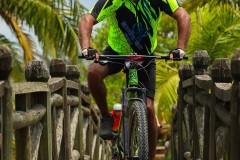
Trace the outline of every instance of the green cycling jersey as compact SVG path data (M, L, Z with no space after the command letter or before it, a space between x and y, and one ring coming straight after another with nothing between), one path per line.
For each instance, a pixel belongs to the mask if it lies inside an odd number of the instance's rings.
M160 21L162 15L162 11L166 13L171 16L176 9L180 6L177 0L139 0L136 3L135 0L98 0L94 7L88 12L99 22L107 18L110 26L109 31L108 40L108 44L112 49L120 54L126 54L134 52L136 53L145 55L152 54L155 49L157 45L157 28Z

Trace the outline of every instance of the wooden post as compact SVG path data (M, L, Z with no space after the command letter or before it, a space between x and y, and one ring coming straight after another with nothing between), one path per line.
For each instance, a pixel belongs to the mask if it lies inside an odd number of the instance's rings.
M81 143L80 141L81 146L80 155L81 155L80 159L83 160L86 156L84 158L86 147L86 132L89 120L88 120L90 116L88 115L84 115L84 113L83 108L90 106L90 100L89 96L90 98L90 92L88 87L86 83L81 83L81 94L80 92L81 98L81 110L80 114L81 118L80 116L81 122L80 120L81 130L80 135L81 139L80 137ZM89 101L85 101L87 97L88 98ZM86 123L87 125L87 126L85 125ZM83 98L84 96L85 98ZM86 107L83 107L84 106ZM89 113L90 115L90 112Z
M12 100L11 102L12 96L12 88L8 80L8 78L12 70L12 57L10 52L6 49L0 46L0 94L1 122L1 140L0 138L1 146L1 159L4 160L12 160L12 140L13 128L12 109Z
M66 78L69 80L71 80L75 82L80 83L79 79L80 75L80 73L76 65L67 65L67 71Z
M186 151L186 147L185 147L187 142L184 142L183 139L183 122L184 124L183 115L183 111L186 105L186 103L183 98L185 93L186 93L186 88L183 88L182 86L182 82L187 79L191 78L193 74L193 66L189 64L184 64L179 67L179 75L180 79L178 91L179 96L178 97L178 103L177 108L178 112L177 113L177 125L178 143L178 150L177 157L174 157L175 155L171 158L180 160L184 159L184 152Z
M50 73L51 77L65 77L66 75L66 65L63 59L61 58L55 58L57 59L52 59L50 63Z
M211 76L213 81L211 89L211 97L210 116L210 120L209 133L205 133L209 135L209 156L207 155L205 155L207 159L213 160L216 159L216 143L215 139L216 129L216 115L215 108L217 101L215 94L215 83L231 83L232 80L231 75L230 64L230 60L225 58L217 58L219 59L215 59L212 65L211 70Z
M240 80L240 48L238 48L233 56L231 60L231 73L234 80L232 87L231 106L231 152L230 159L235 160L240 159L240 151L239 153L240 147L240 139L239 134L240 136L239 124L239 120L240 108L239 110L240 104L239 100L240 94L239 84Z
M52 139L53 147L53 160L58 160L59 158L60 147L58 150L57 137L58 139L57 134L56 126L57 118L57 112L58 110L61 114L61 110L63 110L63 107L58 109L55 108L57 107L51 107L52 109L52 129L53 141ZM50 74L52 78L59 77L65 77L66 75L66 65L63 59L61 58L55 58L57 59L52 59L50 63ZM60 143L60 145L59 148L61 145Z
M66 113L70 115L67 115L69 122L64 123L65 124L65 128L67 131L67 127L69 130L67 134L69 139L69 145L70 143L69 149L70 155L73 150L80 152L78 153L81 153L81 147L80 148L81 138L83 137L80 137L81 133L81 128L82 119L80 119L81 117L81 112L82 108L81 103L81 87L79 79L80 75L80 73L76 65L67 65L66 67L67 73L66 71L66 76L67 80L70 80L74 82L78 83L78 87L73 89L67 88L68 94L68 95L72 95L78 97L79 99L79 101L78 106L72 106L68 105L65 109ZM76 131L75 136L73 132L71 135L71 128L68 128L68 124L66 123L69 123L69 127L71 118L70 116L74 108L78 110L79 114L78 115L78 119ZM72 157L73 159L75 158L73 157ZM73 143L75 144L70 144ZM82 156L81 154L79 155Z
M199 105L196 100L196 94L200 89L195 85L194 85L193 90L193 100L194 104L193 109L193 118L192 116L193 122L193 128L192 126L193 132L193 157L191 158L196 159L200 158L204 155L201 155L200 151L199 140L199 134L197 124L196 113L195 111L196 109ZM207 73L207 69L209 64L209 57L207 51L203 50L199 50L194 52L193 60L194 72L195 75L202 75ZM208 125L209 121L209 119L205 116L204 123ZM207 115L209 115L209 110L206 106L205 108L205 115ZM208 131L207 127L204 127L204 132L208 132ZM204 142L207 140L204 136ZM194 83L195 84L195 80Z
M42 123L43 128L40 143L38 154L38 159L41 160L52 160L52 125L51 118L50 91L46 92L37 92L24 94L16 95L16 101L18 101L18 104L16 106L17 110L21 110L26 111L36 104L41 104L46 107L46 113L42 120L38 123ZM29 61L26 66L25 71L25 77L28 82L42 82L47 83L49 78L50 77L48 68L45 62L43 61ZM21 144L26 142L29 143L20 147L18 144L18 151L19 155L21 155L24 160L28 160L28 157L25 157L21 154L25 153L22 151L26 150L25 151L29 149L29 144L31 144L30 135L30 126L25 128L18 131L17 130L18 140ZM34 128L36 126L33 126L33 130Z

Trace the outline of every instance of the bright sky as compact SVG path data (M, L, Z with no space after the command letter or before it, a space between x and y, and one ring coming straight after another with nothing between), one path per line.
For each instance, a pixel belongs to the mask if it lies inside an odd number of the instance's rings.
M82 4L87 8L90 9L97 1L98 0L80 0L78 1Z

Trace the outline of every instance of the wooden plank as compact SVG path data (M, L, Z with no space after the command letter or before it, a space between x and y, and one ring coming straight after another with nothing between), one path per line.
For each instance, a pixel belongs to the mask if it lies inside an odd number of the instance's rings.
M77 107L79 112L78 115L77 121L78 121L76 130L74 142L73 147L73 152L75 151L78 151L80 155L80 159L83 159L84 154L83 151L84 151L83 148L84 148L82 143L83 143L82 137L83 133L82 123L83 117L82 108L81 103L82 105L81 98L81 87L79 84L79 88L76 93L75 91L74 94L74 95L78 97L79 101L76 107ZM73 154L75 153L73 153L71 153Z
M183 98L184 98L184 95L186 91L183 89L182 88L182 84L180 80L179 86L180 90L179 88L178 95L179 93L178 99L179 97L178 102L178 106L177 119L178 117L177 123L178 139L178 144L177 148L178 152L177 159L179 160L183 160L184 147L183 138L183 124L182 126L183 120L183 109L185 105L185 102Z
M82 104L83 106L87 106L91 104L91 100L89 95L87 95L82 92L81 94L81 98Z
M91 113L90 109L85 107L82 107L83 115L85 116L89 116Z
M74 142L76 134L76 131L78 127L79 114L79 110L78 107L73 107L71 114L70 121L71 124L69 125L71 125L70 130L71 128L70 134L71 132L71 149L73 152L74 148L73 150L74 146Z
M99 116L97 108L94 108L93 104L91 107L91 115L93 120L96 125L97 125L99 120Z
M20 129L34 124L41 120L43 116L44 116L46 112L46 108L43 106L39 104L38 104L33 107L34 108L27 110L29 111L23 112L25 111L17 111L13 113L13 128L16 129Z
M76 96L72 95L68 95L67 98L67 105L73 106L77 106L79 103L79 98Z
M65 78L62 93L64 101L63 102L64 119L63 127L64 127L63 131L63 135L64 135L60 152L60 156L59 159L71 159L71 141L70 124L70 107L71 106L67 105L67 96L68 92L67 87L67 81Z
M52 117L51 115L52 127L52 150L53 156L52 156L54 160L57 160L58 158L59 153L58 155L57 145L58 147L57 140L57 129L55 128L59 127L57 123L57 109L59 108L53 107L52 102L51 104L51 110L52 114L51 112ZM52 101L52 96L51 98L51 103Z
M78 90L80 88L80 84L76 82L69 80L67 80L67 88L76 89Z
M15 131L16 147L16 159L21 160L31 160L32 158L31 153L32 155L31 148L31 141L30 126L27 126L27 127L20 129L19 129ZM17 95L16 96L16 111L23 111L27 112L30 107L30 99L31 99L29 94L19 94Z
M240 109L239 97L237 96L239 92L239 83L238 81L234 81L232 88L231 106L230 104L231 108L231 138L230 136L231 144L231 148L230 159L235 160L236 160L240 159L239 150L240 148L239 143L240 139L239 134L240 134L239 125L239 117Z
M55 159L59 159L59 156L61 145L63 134L63 124L64 114L63 109L60 108L56 110L56 129L55 127L56 131L56 144L58 145L53 147L56 148L56 154Z
M182 88L187 88L185 87L193 86L193 78L189 78L189 79L183 81L182 84Z
M4 81L0 81L0 96L1 98L4 94Z
M226 102L226 101L230 101L231 100L232 84L230 83L215 83L215 93L216 97Z
M33 127L32 135L31 139L32 145L32 158L33 160L37 160L38 156L38 152L40 144L40 143L42 132L43 127L41 122L36 123Z
M185 101L189 104L193 106L194 102L193 101L193 96L188 94L185 94L183 98L184 100Z
M43 130L42 134L41 139L39 150L38 160L52 160L52 139L52 127L51 108L50 100L51 96L50 92L41 92L34 95L34 97L32 99L32 103L40 103L44 106L45 106L47 111L45 115L41 121L43 125Z
M21 83L14 83L12 84L13 90L13 94L22 94L36 92L47 92L49 91L48 84L44 82L23 82Z
M63 105L63 98L60 94L54 93L52 94L51 95L51 106L54 107L59 107Z
M199 88L208 90L209 89L211 88L212 82L212 78L210 76L206 75L195 75L195 83Z
M11 97L12 99L12 88L10 84L11 83L5 82L3 87L4 93L3 97L0 99L3 101L0 101L0 107L2 116L1 119L1 136L2 134L1 141L2 139L1 146L1 156L0 158L3 160L11 160L12 158L12 145L8 145L11 144L12 144L13 128L12 130L13 123L12 125L12 110L13 112L12 102Z
M216 123L216 112L215 114L216 106L215 108L217 100L215 94L215 89L214 85L212 85L211 90L211 99L210 114L209 131L209 155L208 159L212 160L213 159L217 159L215 158L216 152L215 147L216 147L215 143L215 139Z
M84 130L83 130L84 128L83 121L84 119L83 112L80 108L79 119L79 129L76 131L80 131L77 133L77 138L79 139L76 139L75 144L76 148L80 148L80 159L83 159L84 157L85 150L84 137L83 138L84 134ZM78 107L82 108L81 105Z
M51 91L52 92L54 92L58 90L63 87L64 83L64 78L51 78L51 80L50 78L48 82L49 88Z

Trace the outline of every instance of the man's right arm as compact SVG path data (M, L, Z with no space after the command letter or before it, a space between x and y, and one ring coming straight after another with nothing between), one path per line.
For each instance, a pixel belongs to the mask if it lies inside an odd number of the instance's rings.
M96 19L90 14L85 14L87 15L84 15L80 21L79 26L79 31L78 35L80 43L82 50L86 49L86 48L90 47L90 40L93 27L93 25L97 23Z

